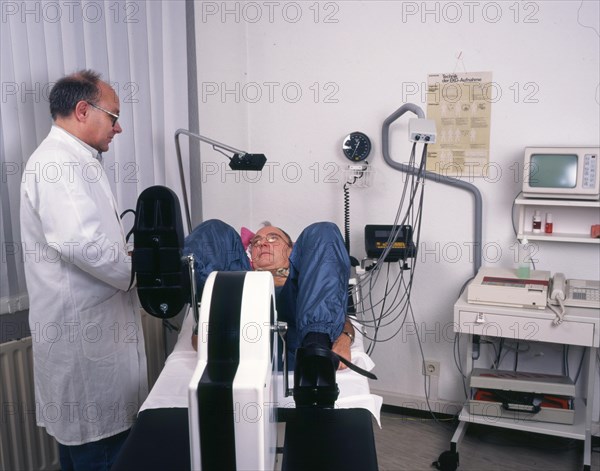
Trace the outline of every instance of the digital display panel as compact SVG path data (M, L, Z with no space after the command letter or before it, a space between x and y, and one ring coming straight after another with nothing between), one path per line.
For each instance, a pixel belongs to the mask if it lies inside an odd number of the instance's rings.
M535 188L575 188L577 181L577 174L578 156L575 154L540 154L531 154L529 174L529 186Z

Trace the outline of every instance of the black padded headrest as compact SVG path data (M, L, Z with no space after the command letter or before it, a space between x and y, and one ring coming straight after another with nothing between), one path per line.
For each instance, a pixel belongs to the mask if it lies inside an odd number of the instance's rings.
M137 290L142 307L153 316L161 318L171 318L178 314L190 301L190 294L188 268L182 261L182 252L184 241L183 228L180 205L176 194L171 190L163 186L155 186L144 189L137 201L134 235L133 268L137 278Z

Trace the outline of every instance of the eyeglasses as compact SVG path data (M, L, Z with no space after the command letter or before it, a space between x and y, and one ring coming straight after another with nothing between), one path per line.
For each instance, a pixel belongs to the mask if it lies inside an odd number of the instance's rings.
M117 120L119 119L119 115L118 115L103 108L90 102L85 102L87 103L94 108L95 108L107 114L112 117L111 122L113 128L116 124Z
M262 244L266 242L273 244L283 242L289 245L289 243L283 240L282 236L275 233L269 233L264 236L257 235L250 240L250 245L253 247L259 244Z

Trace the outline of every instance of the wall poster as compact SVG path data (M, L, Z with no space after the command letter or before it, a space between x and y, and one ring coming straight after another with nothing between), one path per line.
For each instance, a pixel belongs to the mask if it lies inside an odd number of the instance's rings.
M491 72L449 73L430 74L428 78L427 101L427 118L436 121L437 135L436 143L428 145L427 170L447 176L460 178L485 177L489 166L491 107L495 91L493 85Z

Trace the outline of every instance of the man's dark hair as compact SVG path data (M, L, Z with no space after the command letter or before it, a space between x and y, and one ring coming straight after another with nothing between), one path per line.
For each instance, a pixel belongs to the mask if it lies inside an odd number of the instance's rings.
M49 95L50 111L53 121L58 117L67 117L73 112L76 106L79 101L86 101L95 103L100 94L100 90L98 86L100 79L100 74L91 70L82 70L64 77L57 81L53 87Z

